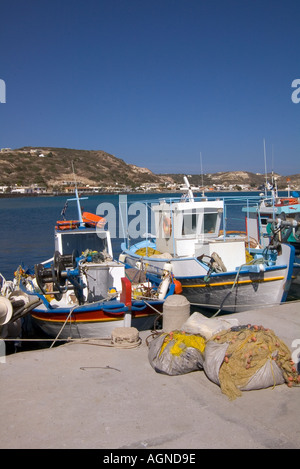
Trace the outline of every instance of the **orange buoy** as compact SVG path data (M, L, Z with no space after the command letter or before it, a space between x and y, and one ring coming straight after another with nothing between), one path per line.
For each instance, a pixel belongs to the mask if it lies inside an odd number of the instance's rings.
M182 287L181 282L177 280L174 277L173 282L175 285L175 294L181 294L182 292Z

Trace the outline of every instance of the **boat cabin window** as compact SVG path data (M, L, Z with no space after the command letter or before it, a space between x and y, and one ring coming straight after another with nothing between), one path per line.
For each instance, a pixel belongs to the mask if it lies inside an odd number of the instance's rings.
M269 219L266 217L261 217L261 225L267 225L269 223Z
M203 222L204 229L204 233L214 233L216 229L216 228L218 213L205 213L204 216L204 224Z
M86 250L90 250L95 251L102 252L107 249L107 238L101 238L95 233L73 233L71 234L63 234L62 239L62 254L71 254L74 250L78 251L79 255Z
M187 235L196 234L197 230L198 218L198 214L194 213L186 213L188 214L183 214L182 231L182 235Z
M218 212L210 213L196 213L196 211L191 212L187 212L183 213L182 224L182 236L189 235L196 235L199 230L203 233L207 234L211 233L215 233L217 225L218 217ZM199 221L199 217L202 224L202 230L200 226L197 230L197 228ZM203 218L203 222L201 221Z

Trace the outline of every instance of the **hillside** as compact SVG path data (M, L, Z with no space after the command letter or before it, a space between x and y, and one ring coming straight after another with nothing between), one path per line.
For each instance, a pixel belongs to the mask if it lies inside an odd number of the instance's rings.
M35 184L48 188L58 188L74 182L74 176L72 170L73 161L78 184L101 187L116 183L131 188L147 183L157 184L165 188L167 183L183 184L183 174L155 174L148 169L125 163L122 159L101 150L80 150L63 148L41 147L24 147L17 149L2 149L0 153L1 172L0 179L0 186L27 185ZM265 175L241 171L221 172L212 174L196 175L189 175L190 185L202 186L202 180L205 187L227 185L248 185L254 189L265 183ZM291 187L300 188L300 174L289 176ZM285 188L287 184L287 176L276 175L279 188Z
M15 184L24 185L37 184L41 186L51 187L74 181L74 176L72 170L72 161L74 164L76 179L79 184L85 184L100 186L104 184L118 183L130 186L138 185L142 182L162 182L168 178L155 175L146 168L139 168L138 166L126 164L123 160L103 151L91 151L61 148L41 147L37 148L31 147L25 147L14 150L6 149L0 152L1 172L0 181L0 185L11 185Z
M265 175L261 174L243 171L236 171L232 172L222 172L200 175L188 175L188 178L191 185L202 187L202 183L206 187L235 185L240 186L247 185L254 189L264 185L266 179ZM274 176L277 180L278 189L286 189L288 180L289 181L291 188L300 188L300 174L298 174L287 176L282 176L276 173ZM182 184L184 174L169 174L168 176L175 182L178 184ZM272 181L272 175L268 173L267 178L270 183Z

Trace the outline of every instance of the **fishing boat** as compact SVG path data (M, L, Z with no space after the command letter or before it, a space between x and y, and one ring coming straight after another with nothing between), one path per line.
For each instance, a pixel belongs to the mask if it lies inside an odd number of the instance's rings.
M261 245L265 248L271 243L288 244L292 246L295 250L295 255L293 265L293 270L290 290L289 291L289 299L300 299L300 197L298 192L294 191L291 192L289 186L287 196L279 196L276 180L273 183L270 187L270 193L261 194L261 197L257 204L243 208L244 212L247 212L248 228L250 235L258 239Z
M272 224L274 219L277 219L278 229L280 224L280 231L279 238L281 242L290 244L294 246L297 255L300 255L300 197L298 192L294 191L286 197L279 197L277 189L272 192L270 197L262 197L261 201L260 201L258 213L262 230L262 236L268 238L273 232Z
M256 205L246 209L253 220L257 219L258 229L255 229L255 220L253 226L255 235L260 241L263 246L266 246L271 238L274 238L274 233L280 243L287 243L291 245L295 248L296 255L300 256L300 197L298 192L291 190L290 185L290 179L287 177L287 196L280 196L277 184L277 179L272 169L271 182L268 181L265 139L264 141L265 180L265 181L258 206ZM275 221L278 226L275 227Z
M229 201L219 198L195 197L185 176L186 192L182 198L162 199L151 205L150 210L154 217L155 234L149 236L147 232L144 239L133 244L131 239L126 239L122 244L122 252L119 258L125 265L142 269L149 279L162 278L168 271L181 285L182 293L192 305L208 310L211 316L223 312L239 312L263 306L278 304L286 301L291 278L295 252L294 248L287 244L280 244L280 248L270 245L264 248L259 244L259 239L251 236L248 225L234 232L228 230L229 210ZM245 200L238 203L246 205ZM234 203L234 197L229 200Z
M31 308L29 314L24 315L25 329L30 323L30 328L41 332L48 337L61 339L76 338L109 337L115 327L134 327L140 330L147 330L152 328L155 320L161 310L165 298L174 291L174 285L161 281L157 283L151 282L138 270L133 268L125 269L124 264L114 259L110 232L105 229L106 220L98 215L81 211L81 200L75 187L75 198L68 199L63 211L63 219L56 222L53 258L44 261L27 270L20 268L16 271L14 280L10 282L9 296L18 291L30 298ZM77 204L78 220L65 220L67 203L74 200Z

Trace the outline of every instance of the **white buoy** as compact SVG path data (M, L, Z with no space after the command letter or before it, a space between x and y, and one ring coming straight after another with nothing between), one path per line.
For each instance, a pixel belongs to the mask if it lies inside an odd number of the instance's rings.
M171 295L167 297L163 305L163 331L168 333L174 330L181 330L182 326L187 320L190 316L190 304L188 300L184 296L175 294L177 295Z
M1 326L8 323L12 317L13 312L13 308L11 302L5 297L0 296L0 326Z
M158 288L158 298L162 301L165 297L169 288L170 283L171 279L170 277L172 270L172 264L170 263L165 263L163 269L162 281L160 284Z

